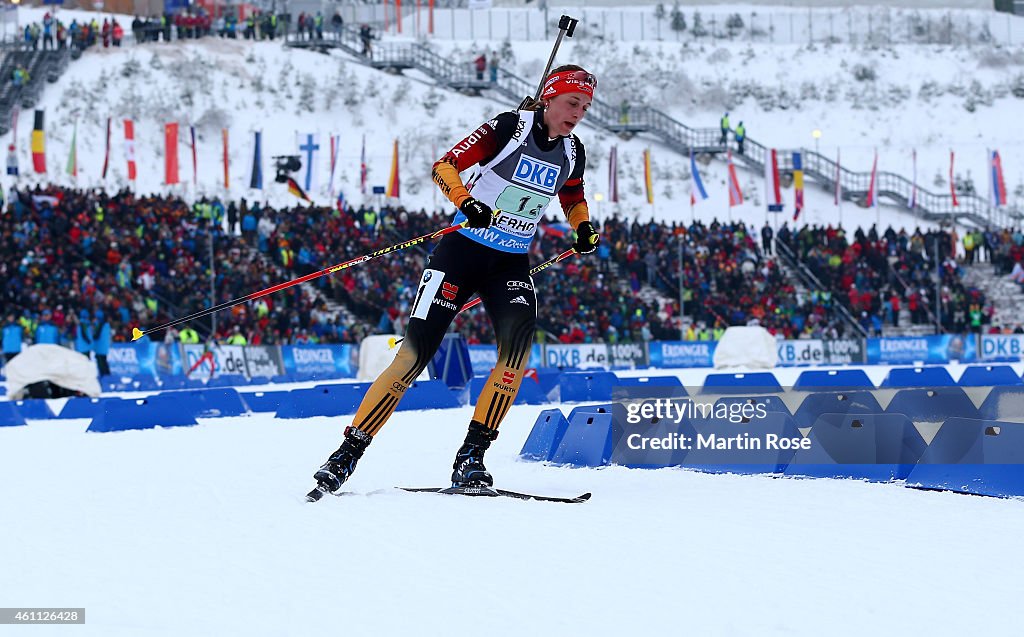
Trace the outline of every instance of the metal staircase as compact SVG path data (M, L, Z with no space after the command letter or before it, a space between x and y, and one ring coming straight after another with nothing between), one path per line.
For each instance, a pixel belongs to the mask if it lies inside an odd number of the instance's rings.
M461 92L493 92L516 104L535 91L536 85L502 68L498 69L496 81L492 83L486 75L482 81L468 65L455 64L417 43L373 43L371 57L363 56L361 40L356 30L346 27L338 34L325 32L323 40L302 40L291 34L286 37L286 46L317 49L339 48L369 66L396 71L412 69L422 72L444 87ZM621 118L619 108L595 98L587 115L587 123L615 133L630 136L641 133L657 139L676 152L685 155L691 153L717 155L733 149L735 160L760 174L771 149L750 138L746 138L744 152L740 154L734 139L722 145L720 128L692 128L657 110L643 105L632 106L627 118ZM933 193L917 185L916 205L912 210L908 206L914 186L912 181L896 173L878 172L876 190L879 201L886 200L925 220L954 222L982 227L998 224L996 218L1023 219L1024 215L1019 209L997 210L984 198L968 194L958 195L958 205L954 207L951 195ZM828 190L835 188L837 164L831 159L809 149L776 149L780 172L792 173L792 152L802 152L804 176ZM863 204L866 200L871 176L869 172L857 172L838 167L843 199Z

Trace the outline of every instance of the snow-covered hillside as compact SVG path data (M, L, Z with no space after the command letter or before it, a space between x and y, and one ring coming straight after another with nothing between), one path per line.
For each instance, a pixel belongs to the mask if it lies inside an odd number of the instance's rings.
M47 87L41 106L46 110L50 179L71 183L63 171L75 121L78 125L80 185L99 185L106 117L136 119L136 153L140 163L139 191L163 189L163 123L176 120L182 124L181 167L184 194L222 194L221 128L230 130L231 187L228 195L294 203L281 185L273 183L269 156L296 152L296 133L320 133L320 175L329 172L329 134L342 136L335 185L351 201L359 202L360 150L365 135L370 187L387 183L393 138L399 139L403 205L432 208L443 203L428 177L431 161L479 123L514 104L482 97L468 97L445 91L414 71L399 77L370 69L341 53L326 55L285 49L278 43L208 39L184 44L155 44L86 52L55 85ZM949 150L956 151L956 173L973 178L978 193L986 194L985 149L1000 149L1009 190L1024 194L1024 143L1012 133L1024 90L1024 51L1018 49L926 46L867 47L728 44L626 43L577 37L564 43L558 62L582 61L600 76L598 97L617 105L623 99L651 104L690 126L716 127L723 111L729 110L733 125L743 120L752 139L781 148L816 148L830 157L841 149L843 167L868 172L877 147L880 169L912 175L911 152L917 149L919 184L936 192L948 192ZM588 189L597 216L613 213L689 220L689 160L642 136L626 142L606 132L584 127L579 131L588 148ZM539 75L550 48L546 42L433 42L428 45L465 64L482 50L503 52L502 65L528 79ZM696 216L729 218L724 165L716 161L702 170L711 199L697 206ZM747 202L731 211L732 217L763 222L763 176L739 170ZM807 193L807 220L834 221L838 216L830 193L811 185ZM607 156L613 143L619 147L621 204L597 203L599 192L607 199ZM265 191L249 190L253 130L263 130ZM121 127L114 126L109 186L126 184ZM641 152L649 145L653 150L655 205L647 206L642 186ZM19 120L18 139L22 171L31 164L28 145L31 116ZM197 126L199 185L193 190L187 124ZM877 215L846 202L843 213L846 224L872 224ZM901 224L917 224L916 219L884 207L885 218ZM333 203L325 178L312 194L321 204ZM817 145L811 133L821 130Z

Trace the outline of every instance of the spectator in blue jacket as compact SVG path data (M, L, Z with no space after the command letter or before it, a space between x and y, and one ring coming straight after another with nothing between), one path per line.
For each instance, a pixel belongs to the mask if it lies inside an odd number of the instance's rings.
M88 356L93 349L92 327L90 324L90 319L88 310L82 309L79 315L79 321L75 333L75 338L74 343L75 351Z
M60 344L60 333L58 327L51 321L51 311L48 309L43 311L41 319L36 329L34 340L35 344Z
M109 323L105 318L104 312L99 308L94 312L95 318L94 322L93 343L93 350L95 354L100 377L110 375L110 369L107 361L111 340L111 327Z
M22 325L18 323L13 313L9 313L2 334L2 347L5 360L9 361L19 354L22 347L23 329Z

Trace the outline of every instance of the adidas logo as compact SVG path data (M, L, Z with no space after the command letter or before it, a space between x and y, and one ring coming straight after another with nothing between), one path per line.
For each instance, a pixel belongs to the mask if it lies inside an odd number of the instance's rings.
M529 304L523 295L519 295L511 300L510 303L517 303L526 305L530 305Z

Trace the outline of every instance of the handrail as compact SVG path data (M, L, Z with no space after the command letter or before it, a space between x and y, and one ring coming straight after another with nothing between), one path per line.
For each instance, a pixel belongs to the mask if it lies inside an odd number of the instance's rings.
M790 247L780 238L775 237L776 254L803 280L804 284L820 292L828 292L832 298L832 305L842 317L848 325L852 326L859 335L866 338L869 334L854 318L839 295L828 289L821 282L796 256Z

